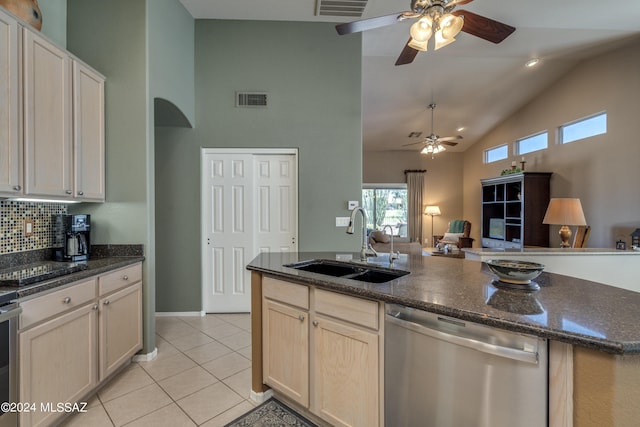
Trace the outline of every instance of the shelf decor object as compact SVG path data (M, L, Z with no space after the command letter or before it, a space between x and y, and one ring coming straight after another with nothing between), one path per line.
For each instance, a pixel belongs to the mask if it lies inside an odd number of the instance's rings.
M580 199L576 198L552 198L549 203L545 216L543 220L543 224L548 224L561 225L559 233L561 240L561 248L566 248L570 247L569 240L572 234L571 229L567 226L585 226L587 225L581 204Z
M631 234L631 242L632 248L637 251L639 247L640 249L640 228L638 228L632 233Z

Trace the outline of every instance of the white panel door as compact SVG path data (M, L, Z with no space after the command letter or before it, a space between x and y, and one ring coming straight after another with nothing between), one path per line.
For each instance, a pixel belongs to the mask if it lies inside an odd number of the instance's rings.
M254 196L256 217L255 242L259 252L284 252L297 251L296 235L297 225L297 169L294 155L255 155L254 160L254 178L256 183Z
M297 251L297 158L295 154L282 153L283 150L227 150L204 149L202 156L202 224L204 236L203 243L203 310L210 313L233 312L250 312L250 273L245 266L261 251L273 252L288 251Z
M204 289L204 307L206 312L237 312L250 311L250 274L244 267L254 257L253 222L251 209L253 192L252 165L253 156L249 154L205 154L204 159L204 201L204 220L206 240L203 275Z

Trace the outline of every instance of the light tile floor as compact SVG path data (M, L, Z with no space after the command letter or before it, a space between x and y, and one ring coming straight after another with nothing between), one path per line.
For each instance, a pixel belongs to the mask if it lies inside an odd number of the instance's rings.
M134 362L113 379L88 401L88 412L73 415L62 424L66 427L117 427L122 426L141 427L145 426L162 427L202 426L206 427L223 426L257 405L249 399L251 380L251 342L249 314L210 314L204 317L156 317L156 325L158 357L150 362Z

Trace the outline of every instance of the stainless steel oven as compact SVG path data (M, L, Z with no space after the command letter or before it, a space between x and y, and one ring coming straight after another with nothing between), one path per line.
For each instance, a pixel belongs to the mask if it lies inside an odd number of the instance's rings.
M14 427L18 425L17 414L11 404L15 404L18 400L17 391L17 329L18 317L22 309L13 301L16 297L16 292L0 292L0 427Z

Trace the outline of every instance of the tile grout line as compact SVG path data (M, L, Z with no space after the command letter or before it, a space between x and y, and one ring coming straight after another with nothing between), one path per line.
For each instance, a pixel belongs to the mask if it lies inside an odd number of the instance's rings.
M209 314L205 316L193 319L203 319L209 316L222 322L218 325L204 328L211 330L218 326L231 325L239 330L223 337L216 338L208 334L202 329L203 325L197 325L197 320L192 323L179 316L157 317L156 322L161 319L160 323L174 323L191 327L195 333L202 333L213 341L201 344L182 350L173 345L171 341L156 331L156 335L176 350L175 355L182 355L195 364L194 366L161 379L157 379L145 369L144 364L149 362L132 362L130 366L136 363L153 382L170 400L168 404L126 422L123 426L126 426L169 406L174 405L196 426L208 423L212 420L247 402L252 406L256 406L248 396L243 396L224 381L251 368L244 368L223 378L218 377L202 365L209 363L226 356L234 354L250 362L253 362L239 351L247 349L251 344L241 347L236 350L219 340L245 332L250 334L250 330L220 317L225 315ZM196 367L201 368L217 381L182 396L178 400L185 399L219 382L242 400L211 418L198 424L167 391L160 382L179 375ZM212 343L216 343L229 350L229 352L201 363L189 356L186 352ZM117 427L112 415L106 409L105 403L97 391L94 395L97 399L98 403L107 416L112 426ZM128 391L121 395L109 399L109 401L115 400L148 386L146 385ZM119 375L123 374L130 367L126 367ZM184 336L173 338L174 341ZM110 380L110 382L114 381L117 377Z

